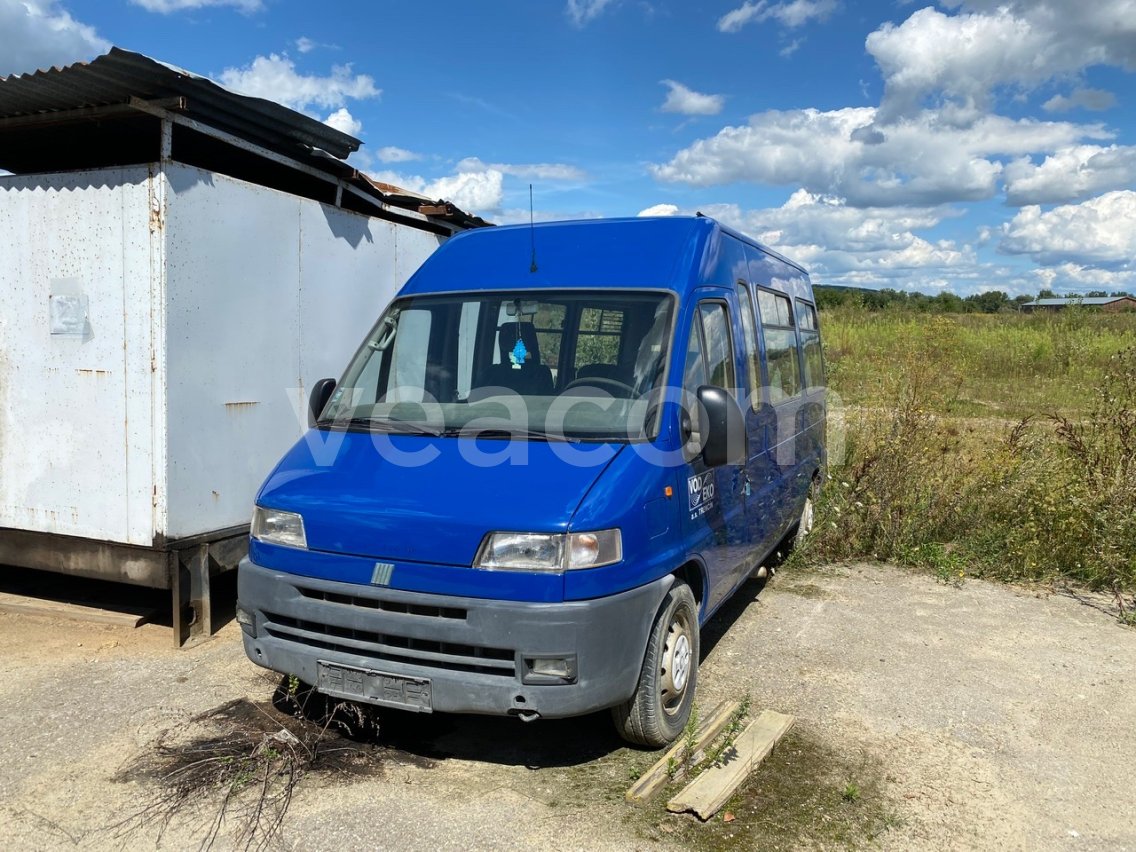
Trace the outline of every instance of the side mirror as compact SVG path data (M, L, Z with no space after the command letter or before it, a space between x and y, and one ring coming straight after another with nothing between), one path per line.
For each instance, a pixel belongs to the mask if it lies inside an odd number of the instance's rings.
M316 382L312 388L309 398L308 413L308 427L313 428L335 389L337 383L335 379L325 378Z
M745 464L747 460L747 440L744 416L735 399L726 390L713 386L700 386L697 392L698 401L706 416L704 443L702 455L708 467Z

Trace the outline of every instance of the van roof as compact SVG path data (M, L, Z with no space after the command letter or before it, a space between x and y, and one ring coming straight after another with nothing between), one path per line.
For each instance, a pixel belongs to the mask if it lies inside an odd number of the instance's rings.
M687 217L645 217L564 221L496 227L461 233L448 240L408 281L403 292L413 294L474 290L580 287L663 288L682 293L700 284L704 255L716 234L725 233L803 272L797 265L747 237L705 216Z

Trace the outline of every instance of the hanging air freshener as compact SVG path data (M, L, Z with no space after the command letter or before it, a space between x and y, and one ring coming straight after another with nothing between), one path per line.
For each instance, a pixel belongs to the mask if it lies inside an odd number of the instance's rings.
M515 345L509 356L513 369L520 369L528 356L528 352L523 340L519 336Z

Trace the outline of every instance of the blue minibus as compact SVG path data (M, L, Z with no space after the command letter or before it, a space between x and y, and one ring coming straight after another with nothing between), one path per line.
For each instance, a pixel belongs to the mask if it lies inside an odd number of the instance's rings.
M808 531L825 464L825 379L817 312L806 270L739 233L701 215L547 223L471 230L446 241L414 274L378 320L339 381L324 378L311 387L308 430L272 471L256 497L248 557L239 567L238 612L246 655L260 666L297 678L327 696L412 711L514 715L525 721L609 710L624 739L654 748L675 740L689 718L698 678L701 629L727 599L777 551Z

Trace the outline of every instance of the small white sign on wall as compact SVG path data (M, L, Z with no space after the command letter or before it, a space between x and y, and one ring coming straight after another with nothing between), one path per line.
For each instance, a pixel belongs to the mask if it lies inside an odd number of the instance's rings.
M78 281L74 279L58 279L52 281L52 291L49 298L50 335L85 336L89 333L89 304L87 295L80 291Z

